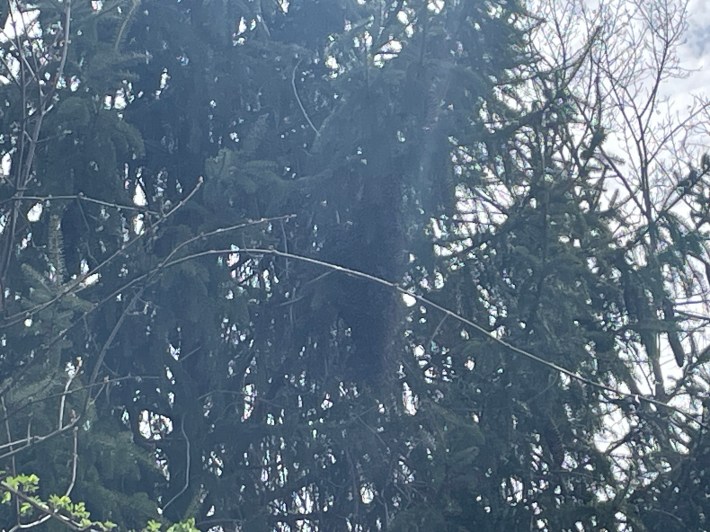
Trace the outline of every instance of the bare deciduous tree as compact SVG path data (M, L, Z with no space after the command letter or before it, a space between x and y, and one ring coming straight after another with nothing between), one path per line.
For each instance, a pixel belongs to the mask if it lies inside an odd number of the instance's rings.
M685 68L680 56L688 26L687 0L660 1L620 0L605 2L534 0L530 10L541 18L533 40L551 78L570 95L582 120L570 133L572 158L585 138L595 150L583 151L575 162L596 180L601 206L612 222L617 252L615 271L625 304L618 325L621 357L627 376L614 384L641 397L647 397L696 412L699 420L708 418L702 403L710 385L707 363L710 358L706 328L710 320L710 258L708 206L710 187L709 131L710 103L706 95L677 92L693 71ZM617 461L619 475L630 480L634 476L641 484L648 483L660 465L643 458L656 451L686 453L699 439L703 429L678 417L662 417L668 425L640 427L635 408L618 408L610 402L601 443Z

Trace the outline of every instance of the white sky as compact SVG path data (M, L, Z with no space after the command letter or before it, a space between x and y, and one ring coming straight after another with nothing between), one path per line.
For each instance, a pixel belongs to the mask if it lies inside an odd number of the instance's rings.
M694 71L685 79L669 82L668 87L674 94L688 96L692 94L710 94L710 0L690 0L688 8L688 21L689 25L686 35L686 43L680 48L679 53L683 67Z

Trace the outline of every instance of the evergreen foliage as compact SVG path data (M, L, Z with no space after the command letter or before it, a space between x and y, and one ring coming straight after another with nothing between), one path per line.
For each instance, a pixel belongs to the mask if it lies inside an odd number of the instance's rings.
M0 42L0 153L10 164L0 186L0 395L4 429L0 449L6 475L0 521L9 530L42 518L42 508L59 508L78 522L115 523L120 530L370 530L702 530L708 528L708 377L707 319L710 272L707 155L679 153L690 170L668 176L649 159L632 161L638 177L609 152L610 137L624 132L595 90L583 90L607 42L594 32L576 56L545 55L538 32L544 23L522 1L340 0L121 0L85 3L44 0L3 4L2 19L25 10L34 23ZM36 525L52 531L68 525L56 519ZM681 367L670 379L667 361ZM25 507L27 493L41 506Z

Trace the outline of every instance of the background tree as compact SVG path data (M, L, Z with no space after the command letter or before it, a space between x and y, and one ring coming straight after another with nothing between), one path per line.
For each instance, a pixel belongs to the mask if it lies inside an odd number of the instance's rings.
M675 4L640 4L627 24L615 25L623 12L588 12L575 3L302 0L289 2L148 1L19 6L34 23L3 41L6 114L2 148L10 170L3 193L3 394L8 472L39 474L44 495L68 490L98 518L136 529L160 511L170 521L194 516L201 530L656 529L691 529L704 518L703 445L702 405L706 394L701 307L689 307L707 286L696 269L709 259L702 242L707 216L707 166L699 153L683 153L671 189L663 150L696 131L690 121L666 125L653 122L661 82L675 71L672 59L684 16ZM638 55L624 63L616 53L630 35ZM671 383L664 361L677 359L684 375ZM623 166L613 146L622 147L633 161ZM650 65L654 89L639 84ZM23 523L17 504L6 519ZM699 168L679 171L694 159Z
M95 407L99 369L112 340L94 334L92 320L105 303L121 308L110 294L121 282L121 249L127 249L125 228L133 215L144 210L134 205L122 179L125 161L141 154L144 146L137 131L126 123L116 102L129 79L123 67L146 57L123 51L121 33L127 24L126 5L118 1L101 10L97 4L64 2L7 3L3 10L5 23L0 54L4 82L1 87L3 176L1 209L2 353L0 357L4 470L11 476L28 472L42 476L38 495L45 500L50 493L81 498L125 527L139 527L150 517L157 517L154 484L158 477L153 458L132 443L117 416L98 416ZM66 529L56 518L45 523L47 515L23 515L20 498L2 511L2 525L14 530L34 522L50 529ZM114 278L113 288L96 280Z
M677 55L687 29L687 2L660 3L612 2L594 9L580 2L541 3L537 7L547 19L556 21L538 39L551 63L559 65L579 53L580 36L585 36L589 51L569 87L588 134L606 140L588 164L596 167L597 188L607 192L601 201L615 212L610 221L620 256L612 266L623 296L620 306L625 315L620 358L629 367L626 375L616 374L613 383L632 392L697 412L705 420L707 416L707 370L708 270L707 224L705 218L708 173L707 122L709 103L706 97L689 96L690 104L681 110L682 102L671 98L674 81L691 73L683 69ZM706 432L676 415L652 420L622 407L623 417L611 404L605 408L610 419L625 419L621 424L606 422L607 453L613 461L615 474L624 480L624 489L636 503L639 525L653 529L706 527L707 490L700 479L705 476Z

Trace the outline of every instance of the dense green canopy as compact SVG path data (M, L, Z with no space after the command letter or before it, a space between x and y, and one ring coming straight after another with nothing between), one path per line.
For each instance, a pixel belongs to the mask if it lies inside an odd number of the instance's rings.
M677 152L681 172L666 172L645 128L629 158L612 147L626 132L613 118L616 95L633 86L600 64L612 41L592 30L570 55L547 54L539 38L552 19L518 0L240 0L112 0L77 3L44 0L4 4L5 38L0 40L0 149L5 174L0 185L0 395L4 424L1 452L5 474L35 473L43 496L67 493L90 509L92 519L114 521L121 530L142 529L150 518L174 522L193 517L199 530L702 530L709 526L708 357L702 334L707 321L710 161ZM21 516L16 493L0 514L7 528L43 517L39 508ZM640 95L629 116L647 116ZM56 518L42 530L66 529Z

